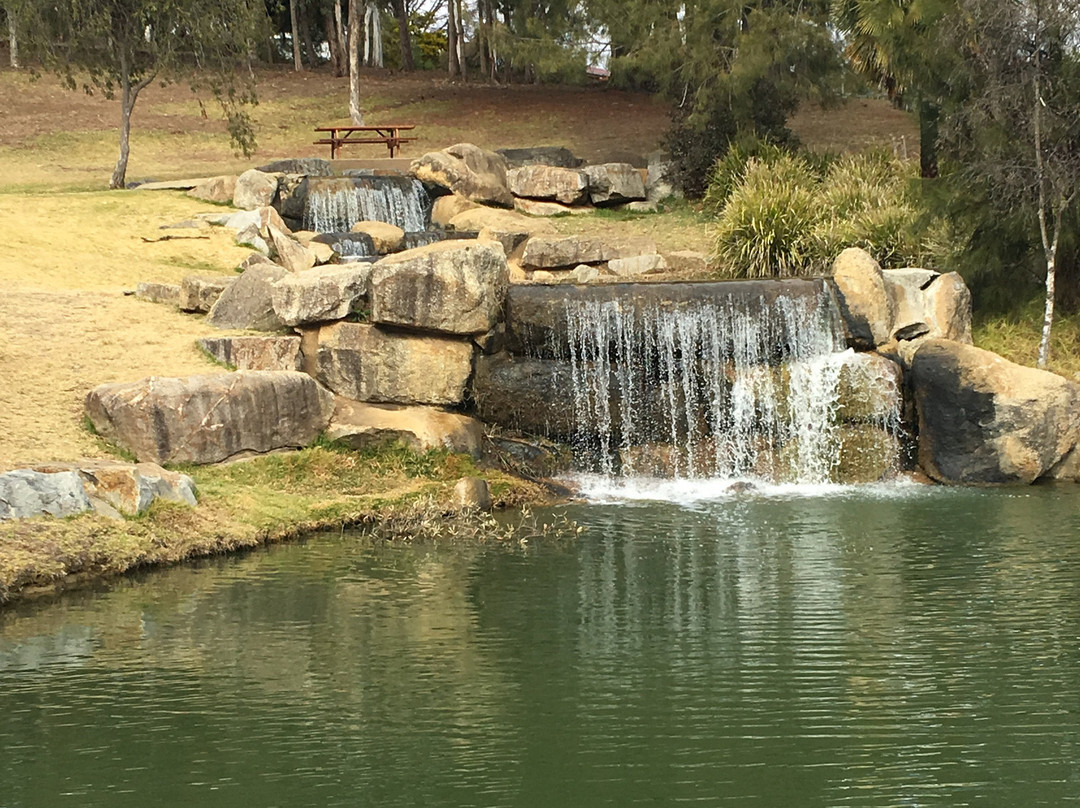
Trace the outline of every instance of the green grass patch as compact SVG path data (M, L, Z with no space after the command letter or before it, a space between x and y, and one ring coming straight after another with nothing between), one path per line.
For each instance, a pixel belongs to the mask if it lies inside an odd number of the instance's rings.
M976 316L973 326L973 341L977 346L994 352L1016 363L1034 367L1037 361L1042 332L1043 304L1037 300L1008 315ZM1051 334L1051 343L1048 369L1066 377L1080 380L1080 313L1056 315Z

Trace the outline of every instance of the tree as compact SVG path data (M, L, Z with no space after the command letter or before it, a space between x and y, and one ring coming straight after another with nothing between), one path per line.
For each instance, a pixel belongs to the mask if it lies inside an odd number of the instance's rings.
M409 15L406 0L392 0L392 8L398 27L401 64L403 71L414 71L415 65L412 50L411 34L409 24Z
M11 67L15 69L21 69L21 63L19 49L18 16L18 6L14 0L9 0L2 6L6 14L9 36L9 62Z
M348 40L350 92L349 99L350 117L354 126L364 126L363 110L361 105L360 78L360 45L362 37L363 23L363 12L361 8L361 0L349 0Z
M28 52L62 77L69 88L101 93L108 99L120 99L119 156L108 187L121 189L125 184L130 147L131 115L140 92L155 81L172 82L187 78L194 92L207 91L222 105L233 141L246 155L254 148L254 132L244 107L256 100L251 70L237 70L248 62L266 16L262 5L247 0L39 0L25 4L24 43Z
M289 0L291 36L291 41L293 58L294 70L300 72L304 70L301 51L301 42L298 4L301 0Z
M952 50L963 55L962 69L950 77L958 95L950 111L947 139L962 176L987 190L986 196L1004 212L1026 211L1035 220L1045 268L1045 302L1038 366L1047 366L1054 312L1059 251L1066 217L1080 192L1080 54L1076 49L1076 33L1080 28L1080 8L1065 0L962 0L954 25Z

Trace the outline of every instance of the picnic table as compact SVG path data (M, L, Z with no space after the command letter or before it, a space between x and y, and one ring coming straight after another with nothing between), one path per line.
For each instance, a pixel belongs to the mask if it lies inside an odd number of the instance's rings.
M330 145L331 159L336 159L342 146L350 144L383 143L389 148L391 158L395 157L402 144L416 140L416 137L402 137L401 132L415 129L415 124L406 124L402 125L380 125L358 126L351 125L318 127L313 131L329 133L328 137L313 141L317 145Z

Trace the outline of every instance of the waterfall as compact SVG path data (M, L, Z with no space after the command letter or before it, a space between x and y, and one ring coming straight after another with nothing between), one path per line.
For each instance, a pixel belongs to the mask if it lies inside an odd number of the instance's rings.
M358 221L379 221L397 225L408 233L427 230L430 213L430 200L421 183L414 179L402 176L369 175L341 179L311 179L304 206L303 228L320 233L347 232Z
M884 469L895 461L900 427L900 390L878 362L846 349L832 299L826 291L816 297L690 302L674 307L625 305L621 300L567 302L567 345L562 348L570 361L578 459L605 475L737 479L746 477L778 482L819 483L845 481L853 464Z

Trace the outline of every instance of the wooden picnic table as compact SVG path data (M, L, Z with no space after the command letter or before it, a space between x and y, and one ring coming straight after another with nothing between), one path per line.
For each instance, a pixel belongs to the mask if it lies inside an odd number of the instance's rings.
M375 125L357 126L351 125L318 127L313 131L330 133L329 137L313 141L317 145L331 145L331 159L336 159L341 147L349 144L384 143L389 149L391 159L395 156L402 144L416 140L414 137L402 137L401 132L415 129L415 124L406 124L402 125Z

